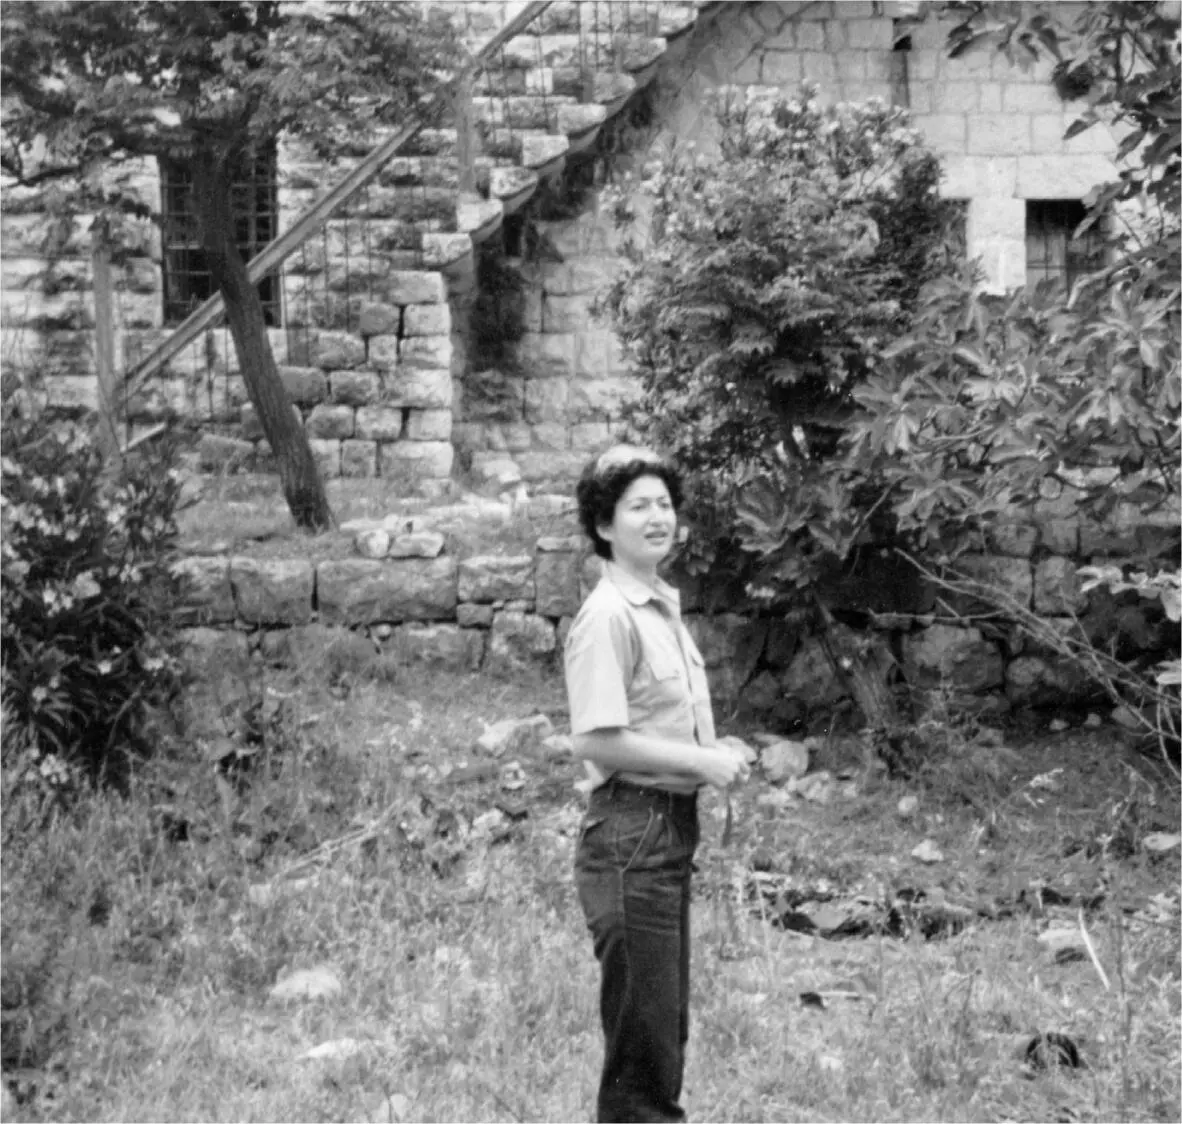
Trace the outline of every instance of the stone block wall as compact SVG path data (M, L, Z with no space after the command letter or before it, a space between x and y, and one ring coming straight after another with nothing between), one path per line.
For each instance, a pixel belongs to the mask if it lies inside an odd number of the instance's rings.
M283 326L268 330L272 353L325 478L386 476L401 489L430 488L450 478L453 465L452 422L453 380L464 365L462 342L453 328L450 298L472 280L460 254L445 270L430 268L422 253L399 250L405 226L389 214L399 204L380 181L356 208L328 223L320 236L289 260L281 275ZM38 402L73 414L99 407L94 346L94 303L89 216L78 217L68 229L58 229L31 199L7 191L0 229L3 328L0 332L0 357L9 378L21 378ZM227 326L206 331L170 360L162 372L124 401L128 439L161 421L175 419L198 433L194 466L205 472L267 471L273 467L261 426L247 395ZM127 371L172 334L163 324L162 250L158 231L144 223L118 234L126 251L115 266L115 371ZM324 169L315 185L298 153L290 146L280 152L280 226L292 221L323 188ZM157 167L147 160L137 165L129 184L144 203L158 209L161 189ZM462 238L470 267L471 243L466 234Z
M377 658L442 664L454 668L512 674L524 668L557 667L570 621L601 574L601 564L576 528L571 498L544 494L530 502L551 532L533 539L514 534L515 547L466 555L450 553L447 532L462 530L464 537L503 526L513 515L505 502L469 500L415 514L357 521L346 528L354 537L351 556L316 562L304 557L265 560L221 554L191 556L178 564L190 590L180 616L198 645L233 643L267 661L315 655L315 640L338 639ZM836 644L864 654L883 677L899 675L922 699L933 692L952 695L958 706L986 712L1095 700L1095 691L1077 667L1025 635L995 610L898 567L888 574L873 568L827 595L829 601L866 621L860 632L839 624ZM1081 589L1080 566L1120 560L1151 568L1178 558L1179 524L1174 511L1145 515L1124 500L1116 503L1117 516L1101 525L1092 521L1080 507L1085 485L1130 489L1138 483L1081 475L983 538L980 549L957 559L956 571L1006 592L1014 604L1063 636L1085 636L1122 659L1158 659L1177 646L1177 630L1152 603ZM818 641L797 621L746 616L720 605L692 582L676 580L681 587L687 624L703 653L716 703L729 710L736 706L788 728L849 705Z

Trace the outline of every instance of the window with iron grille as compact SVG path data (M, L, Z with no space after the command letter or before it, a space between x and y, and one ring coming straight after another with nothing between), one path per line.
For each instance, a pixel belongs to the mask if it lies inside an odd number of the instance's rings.
M1069 288L1079 277L1102 267L1104 262L1102 233L1097 223L1079 236L1075 237L1075 231L1088 212L1083 202L1072 200L1028 200L1026 206L1026 263L1027 283L1030 287L1043 280L1058 279Z
M190 194L192 176L180 163L160 159L160 169L162 190L164 319L166 326L180 323L216 291L201 244ZM273 147L244 161L233 176L232 207L235 220L235 239L241 253L247 262L278 235L278 205L276 155ZM258 286L267 326L281 325L280 287L278 274L272 274L261 281Z

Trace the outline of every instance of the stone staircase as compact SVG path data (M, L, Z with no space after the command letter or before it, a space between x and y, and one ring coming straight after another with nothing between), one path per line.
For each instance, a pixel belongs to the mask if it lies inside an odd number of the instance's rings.
M591 148L612 117L652 80L671 44L724 4L702 0L565 0L550 4L516 36L505 42L441 117L406 141L370 184L347 199L281 267L286 322L271 334L281 369L325 478L387 476L412 486L449 479L454 462L452 381L469 370L462 328L451 316L453 299L474 291L478 246L499 236L506 219L523 209L544 183L557 181L570 158ZM197 416L205 428L197 458L201 472L269 470L269 452L232 369L225 339L215 340L220 366L214 386L223 406ZM473 51L527 8L520 0L469 0L448 6L466 43ZM325 193L325 170L293 149L285 168L280 224L286 230Z
M495 235L505 219L525 206L544 180L561 174L567 158L592 146L606 122L652 79L671 40L691 30L705 9L722 6L710 2L624 0L569 2L552 3L524 32L506 44L474 85L470 102L470 169L460 166L465 151L464 126L424 130L389 164L382 180L405 191L404 231L406 262L451 274L465 269L474 246ZM495 9L512 6L476 2L457 6L471 42L481 38ZM431 199L427 214L415 214Z

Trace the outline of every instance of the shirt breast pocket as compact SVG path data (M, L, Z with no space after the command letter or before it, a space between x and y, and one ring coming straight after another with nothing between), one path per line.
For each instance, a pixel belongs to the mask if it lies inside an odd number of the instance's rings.
M679 656L663 650L658 649L645 653L645 660L651 678L655 685L668 687L675 686L676 682L685 678L684 666Z

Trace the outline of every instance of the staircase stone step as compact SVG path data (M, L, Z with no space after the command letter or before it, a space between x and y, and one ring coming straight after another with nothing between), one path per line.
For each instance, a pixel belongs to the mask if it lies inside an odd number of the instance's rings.
M473 114L476 121L499 127L550 130L558 124L560 111L565 108L579 105L574 97L555 96L551 97L535 97L525 96L497 97L477 96L472 99Z
M499 229L504 216L504 207L498 199L489 199L470 197L461 200L457 205L457 221L459 230L466 232L475 243L483 241Z
M444 187L454 191L458 181L458 172L454 156L395 156L379 173L376 182L383 187L418 186Z
M482 131L481 138L485 155L499 163L506 159L520 163L529 168L543 167L566 154L570 145L565 135L539 130L518 130L493 128Z
M557 114L557 123L560 130L573 140L597 130L606 120L608 115L604 106L595 104L575 104L559 106Z
M507 211L512 212L525 202L537 189L539 178L533 171L517 166L507 166L490 168L489 179L489 188L490 196L501 200Z

